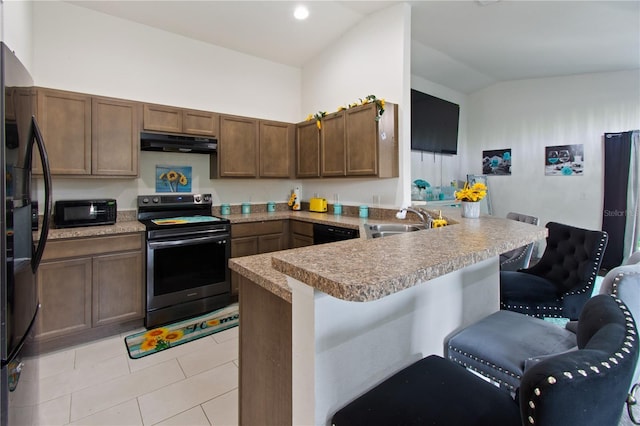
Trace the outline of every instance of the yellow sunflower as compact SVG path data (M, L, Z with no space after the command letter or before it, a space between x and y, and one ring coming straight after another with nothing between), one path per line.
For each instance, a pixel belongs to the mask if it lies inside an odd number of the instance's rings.
M152 339L163 338L169 331L168 329L163 327L164 328L159 328L153 329L144 334L145 339Z
M179 181L180 185L187 185L188 181L187 177L183 174L180 174L180 176Z
M140 345L140 349L143 351L147 351L152 350L156 348L157 342L154 338L148 338L150 339L145 339Z
M179 176L177 172L173 170L172 170L167 173L167 179L171 182L173 182L177 180Z
M164 339L170 342L173 342L178 340L182 338L184 334L185 333L181 330L176 330L170 332L164 336Z

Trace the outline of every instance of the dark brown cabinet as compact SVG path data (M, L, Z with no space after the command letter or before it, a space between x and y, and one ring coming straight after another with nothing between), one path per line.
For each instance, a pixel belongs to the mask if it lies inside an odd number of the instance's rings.
M397 104L386 103L384 114L377 119L377 107L375 102L326 115L322 120L322 129L318 132L314 121L299 123L296 127L296 177L301 178L315 177L368 176L383 178L398 176L398 171Z
M293 166L292 168L294 147L293 141L295 136L295 127L293 124L273 121L259 120L259 176L265 178L287 178L292 177L293 173Z
M306 121L296 125L296 151L295 155L296 169L296 177L301 178L312 178L320 176L320 132L316 125L316 121Z
M92 102L92 121L91 132L92 138L91 151L92 159L91 164L93 175L110 176L136 176L138 172L139 135L140 131L139 117L140 105L134 102L98 97L93 97Z
M290 178L293 174L292 160L293 156L293 140L296 128L292 124L244 117L223 115L220 119L220 137L218 143L218 156L212 156L212 171L211 178L221 177L266 178Z
M325 116L322 121L321 142L321 176L346 176L345 139L345 110Z
M92 104L90 96L82 94L46 89L37 89L37 118L46 146L52 175L77 175L82 176L91 175L91 112ZM42 173L41 165L34 152L34 173Z
M145 130L161 132L176 133L216 137L218 136L218 114L211 112L187 109L161 105L149 104L144 104L143 111L143 126Z
M36 338L41 341L49 341L60 337L90 336L92 332L99 335L99 329L105 326L114 326L135 320L142 320L144 313L143 248L143 234L124 234L113 236L48 241L37 276L38 295L42 307L36 326Z
M134 102L49 89L37 88L37 116L47 149L52 175L73 176L136 177L138 172L139 130L140 104ZM34 174L42 174L37 152L34 155Z
M283 250L288 248L288 220L275 220L271 221L252 222L248 223L232 224L231 229L231 257L240 257ZM237 294L238 290L238 284L234 278L235 274L232 277L232 294Z
M303 247L313 245L313 223L294 220L290 220L291 239L290 248L296 248Z
M220 117L220 136L218 142L218 150L219 172L220 177L257 177L258 173L258 120L252 118L224 115Z

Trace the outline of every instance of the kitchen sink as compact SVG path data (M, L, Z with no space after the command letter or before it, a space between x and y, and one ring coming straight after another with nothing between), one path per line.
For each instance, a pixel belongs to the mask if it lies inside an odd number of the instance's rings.
M374 224L368 224L368 223L364 225L367 238L377 238L401 234L403 233L419 231L427 228L424 224L406 224L396 223Z

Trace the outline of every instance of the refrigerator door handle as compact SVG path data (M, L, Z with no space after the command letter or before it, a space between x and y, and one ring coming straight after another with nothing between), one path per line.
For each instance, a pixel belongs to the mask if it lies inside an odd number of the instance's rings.
M28 338L29 339L33 329L34 329L38 313L41 307L42 306L38 303L36 307L36 311L27 329L19 342L12 351L8 354L6 359L0 360L0 367L5 368L17 355L21 350Z
M45 197L43 223L40 237L32 258L31 266L34 273L36 272L42 258L48 236L51 219L52 204L51 191L51 174L47 152L42 135L37 123L35 116L32 116L32 129L35 141L37 145L43 170Z

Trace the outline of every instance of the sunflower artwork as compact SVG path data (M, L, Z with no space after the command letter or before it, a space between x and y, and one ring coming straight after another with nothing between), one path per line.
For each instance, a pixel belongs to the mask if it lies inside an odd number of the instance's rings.
M192 172L192 166L164 166L156 165L156 192L191 192Z

